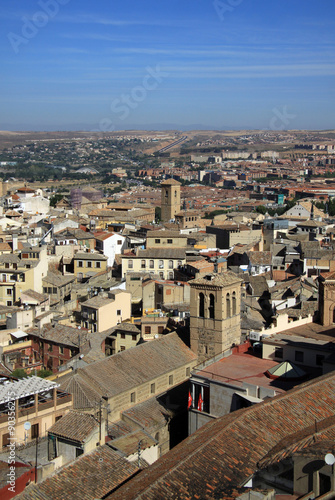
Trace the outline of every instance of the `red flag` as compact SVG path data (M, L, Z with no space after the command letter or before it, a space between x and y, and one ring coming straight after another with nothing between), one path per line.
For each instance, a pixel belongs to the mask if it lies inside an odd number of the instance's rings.
M193 400L190 392L189 390L188 401L188 410L192 405Z
M199 396L198 405L198 411L202 411L203 407L203 400L200 392Z

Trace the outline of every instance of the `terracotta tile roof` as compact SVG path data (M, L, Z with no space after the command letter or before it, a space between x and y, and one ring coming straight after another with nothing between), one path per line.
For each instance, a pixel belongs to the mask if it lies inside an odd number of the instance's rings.
M122 393L158 377L173 370L183 366L196 360L197 356L182 342L176 333L171 333L159 339L143 344L137 346L111 356L103 360L95 362L84 368L78 369L78 377L95 389L96 394L112 397ZM75 396L74 401L76 405Z
M197 285L208 285L222 287L233 284L238 283L242 283L243 280L232 271L226 271L221 274L209 274L208 276L195 279L189 282L190 286Z
M305 383L287 393L264 401L249 408L240 410L209 422L131 480L106 498L116 500L133 499L164 500L175 498L183 500L192 498L211 499L217 498L224 499L237 497L241 488L259 468L259 463L275 451L278 445L289 453L293 453L295 443L301 445L302 440L312 439L318 436L319 431L324 432L326 438L334 434L335 372Z
M165 426L167 423L174 415L173 411L167 408L155 397L137 405L123 412L122 411L122 415L130 419L141 427L146 429L148 433L155 432L157 428Z
M94 416L87 413L82 413L75 411L70 411L59 420L50 428L49 427L48 432L54 435L69 439L80 443L84 443L85 441L96 427L99 426L99 422L94 418Z
M67 499L76 500L91 500L95 498L103 498L114 489L137 472L137 467L126 460L108 446L104 445L87 454L81 456L70 464L60 469L53 475L38 484L31 484L20 494L15 497L19 500L63 500Z
M39 338L50 341L54 342L58 344L66 345L72 347L79 347L79 338L81 347L88 342L90 336L89 332L85 329L79 329L64 325L60 324L53 326L49 323L42 327L41 332L39 329L33 328L29 329L27 332L32 335Z
M72 373L68 376L61 377L58 381L60 384L60 389L73 395L73 405L74 409L90 409L94 408L96 404L98 404L101 399L99 395L95 389L88 382L84 380L77 374L72 374Z

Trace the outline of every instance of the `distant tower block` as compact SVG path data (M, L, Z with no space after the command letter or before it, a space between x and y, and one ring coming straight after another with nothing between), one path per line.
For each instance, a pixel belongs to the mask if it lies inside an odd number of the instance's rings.
M163 222L168 222L170 219L174 219L176 214L180 212L181 208L180 195L180 188L181 184L177 181L173 179L169 179L161 182L161 218Z
M209 359L229 348L234 344L240 344L241 338L241 320L240 316L241 302L241 286L242 280L234 273L229 270L221 274L211 274L189 281L190 289L190 334L191 348L194 353L198 355L199 362Z

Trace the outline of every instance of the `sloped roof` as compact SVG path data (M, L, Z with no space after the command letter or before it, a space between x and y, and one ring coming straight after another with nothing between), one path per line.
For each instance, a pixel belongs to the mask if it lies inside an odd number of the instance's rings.
M268 399L251 407L234 412L209 422L131 480L106 498L115 500L134 499L148 500L187 499L191 498L212 499L230 499L238 497L243 486L258 469L260 462L274 451L277 445L281 447L280 458L284 454L292 454L297 448L307 446L311 438L318 440L335 438L334 408L335 398L335 373L332 373L303 384L285 394Z
M204 277L201 277L190 281L189 284L190 286L197 285L206 285L222 287L237 283L242 283L243 280L232 271L225 271L224 273L220 274L211 273Z
M126 460L108 446L104 445L86 454L79 457L74 461L68 465L57 470L56 473L37 484L31 484L20 494L15 497L19 500L62 500L66 499L77 500L91 500L95 498L103 498L111 491L137 472L137 467Z
M73 441L77 441L79 443L84 443L87 438L89 437L92 432L100 423L94 418L94 416L87 413L82 413L75 411L71 410L59 420L50 428L49 427L48 432L57 436L69 439Z
M78 369L78 376L92 387L99 394L109 397L115 396L131 389L191 362L196 360L197 356L182 342L176 333L171 333L159 339L143 344L137 346L111 356L103 360L95 362L84 368Z
M289 361L283 361L283 362L267 370L267 374L272 378L291 379L297 379L306 377L306 372L299 367L293 363Z

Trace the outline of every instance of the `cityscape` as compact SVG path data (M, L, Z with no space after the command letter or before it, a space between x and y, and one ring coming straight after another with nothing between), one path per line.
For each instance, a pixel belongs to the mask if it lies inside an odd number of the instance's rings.
M0 128L0 500L169 500L307 500L335 498L335 228L334 3L325 0L321 8L310 2L217 0L190 5L186 2L127 1L93 5L86 0L3 1L0 51L3 65Z

